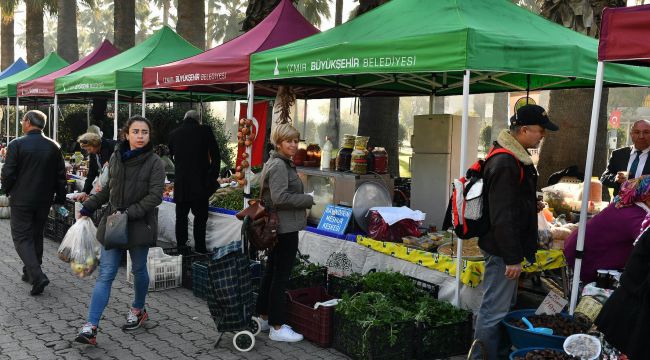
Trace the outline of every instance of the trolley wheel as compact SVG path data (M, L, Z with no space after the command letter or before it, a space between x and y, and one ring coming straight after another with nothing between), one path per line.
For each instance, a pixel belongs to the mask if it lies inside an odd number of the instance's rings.
M259 335L261 331L261 323L259 319L255 317L252 317L249 325L250 329L250 332L255 336Z
M247 331L241 331L236 333L233 338L233 344L236 349L241 352L247 352L254 348L255 342L255 337L252 332L245 330Z

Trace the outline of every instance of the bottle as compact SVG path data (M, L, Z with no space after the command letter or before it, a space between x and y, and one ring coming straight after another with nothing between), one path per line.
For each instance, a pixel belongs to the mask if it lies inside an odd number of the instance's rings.
M384 174L388 172L388 155L384 147L376 147L373 149L374 161L374 165L373 167L375 172L380 174Z
M355 140L355 136L353 135L345 134L343 140L341 147L337 155L336 162L336 171L350 171L352 148L353 150Z
M63 206L59 206L61 207L58 207L57 211L61 217L66 218L68 217L69 213L69 211Z
M357 136L355 140L354 149L351 155L351 163L350 170L356 174L363 175L367 173L367 155L368 151L366 149L369 138L365 136Z
M328 136L326 136L326 140L322 148L321 155L320 166L321 170L330 170L331 154L333 147L333 145L330 140Z

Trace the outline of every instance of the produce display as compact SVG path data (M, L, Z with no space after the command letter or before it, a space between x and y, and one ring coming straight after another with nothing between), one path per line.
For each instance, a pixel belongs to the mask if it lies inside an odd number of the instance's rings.
M575 321L571 318L566 317L559 314L549 315L544 314L540 315L533 315L525 317L533 324L534 327L541 327L553 329L553 335L566 337L574 334L583 333L588 330L585 326ZM528 326L520 319L512 320L509 321L511 325L524 329L528 329Z
M568 353L578 358L583 359L595 359L600 355L601 347L599 339L593 336L588 335L584 334L579 334L566 339L564 346L564 350Z
M471 238L473 239L464 240L462 247L462 258L475 259L482 259L483 256L478 245L478 238ZM452 241L441 245L438 249L438 253L441 254L450 256L455 257L457 249L457 241Z
M242 147L246 148L250 147L257 134L254 132L253 121L252 119L245 119L243 118L239 120L238 135L237 133L238 141L238 148ZM241 187L245 186L247 181L245 177L245 173L250 165L248 155L245 149L240 156L240 160L237 165L235 174L233 176L233 180L237 181L238 185Z
M524 356L515 356L513 360L580 360L580 358L572 356L560 351L548 349L542 350L534 350L530 351Z

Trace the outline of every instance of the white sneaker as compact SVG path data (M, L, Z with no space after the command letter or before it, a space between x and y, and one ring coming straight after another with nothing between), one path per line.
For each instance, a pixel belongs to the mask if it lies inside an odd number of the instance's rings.
M274 341L291 342L297 342L303 340L303 335L299 334L292 330L291 326L286 325L282 325L279 330L275 330L275 328L271 327L270 330L269 338Z
M270 327L268 321L269 320L264 320L263 318L259 317L253 317L258 320L260 324L260 331L269 331Z

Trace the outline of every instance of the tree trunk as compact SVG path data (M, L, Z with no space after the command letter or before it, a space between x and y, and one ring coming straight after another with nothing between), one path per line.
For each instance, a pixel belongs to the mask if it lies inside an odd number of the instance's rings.
M76 0L58 0L57 37L57 53L64 59L70 63L76 62L79 57L79 53L77 31L77 19L76 21L77 7Z
M32 65L44 58L44 41L43 26L44 10L43 6L34 1L26 1L26 44L27 60L28 64Z
M260 22L279 4L280 0L249 0L244 20L242 24L242 31L246 32L256 26Z
M0 36L1 40L0 49L0 62L1 70L5 69L14 62L14 20L12 16L10 19L0 21Z
M556 90L551 92L549 103L549 118L561 128L556 132L548 132L541 149L538 167L539 177L538 188L546 186L548 178L551 174L572 165L577 165L580 170L584 172L592 104L594 91L590 89L576 89L574 90ZM593 176L599 176L605 169L607 162L607 113L608 89L603 89L598 126L593 172Z
M135 45L135 0L114 0L114 45L121 51L127 50Z
M163 2L163 25L169 25L169 16L170 4L170 0L168 0Z
M191 43L202 50L205 50L205 39L206 35L205 18L205 0L178 0L178 20L176 29L178 34Z
M356 134L371 137L367 146L375 146L384 147L388 153L389 159L389 171L392 176L399 176L399 155L398 136L399 122L398 118L399 110L399 97L378 97L376 98L361 98L359 126Z
M508 111L508 93L495 93L493 103L492 121L491 132L491 142L495 142L500 132L508 127L508 117L507 119Z
M329 115L326 133L335 148L339 148L339 140L340 136L339 132L340 126L340 99L331 99L329 109ZM335 7L335 26L341 25L342 21L343 0L336 0Z

